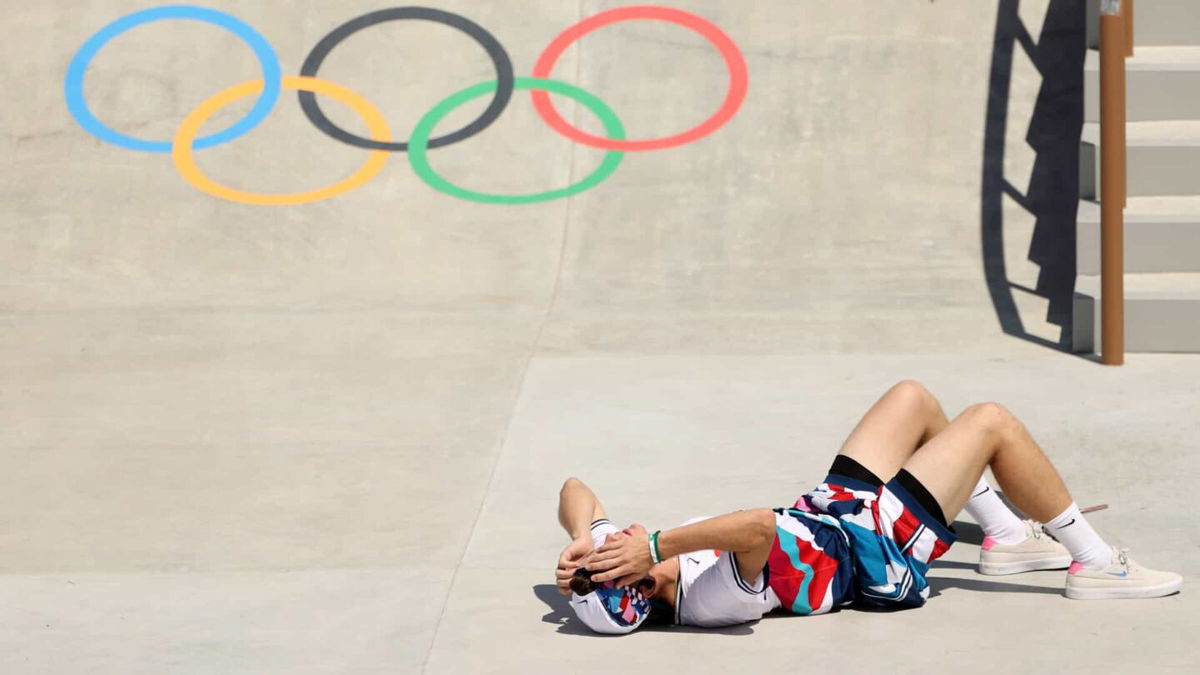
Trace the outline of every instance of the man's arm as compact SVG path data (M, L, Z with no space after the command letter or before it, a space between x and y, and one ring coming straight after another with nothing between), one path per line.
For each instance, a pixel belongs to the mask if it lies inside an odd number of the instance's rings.
M707 549L717 549L736 553L740 575L752 583L765 567L775 536L775 513L769 509L755 509L731 513L680 527L662 531L658 539L660 558L664 560L683 553ZM593 576L593 580L601 582L617 578L619 584L633 583L647 573L652 565L647 535L640 535L626 538L602 547L586 563L589 570L604 572Z
M593 542L591 534L591 524L596 520L606 517L603 507L592 491L579 479L573 477L567 479L560 491L558 515L560 523L573 540L561 553L556 569L556 584L561 594L569 595L571 578L583 559L593 551Z
M577 478L571 477L565 481L560 492L558 516L560 523L573 540L590 537L590 527L593 522L606 517L605 511L596 496L587 485Z
M760 572L774 539L775 525L774 512L768 509L755 509L731 513L661 532L658 541L659 556L664 559L684 553L706 549L714 549L734 552L752 562L748 557L764 549L761 564L756 567Z

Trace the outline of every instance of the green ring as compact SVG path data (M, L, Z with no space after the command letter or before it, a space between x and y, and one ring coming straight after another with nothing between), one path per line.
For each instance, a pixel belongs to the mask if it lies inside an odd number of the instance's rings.
M439 103L418 122L409 141L408 157L414 172L434 189L464 200L498 204L526 204L552 200L574 195L596 186L613 174L619 166L625 153L621 151L609 151L598 168L582 180L565 188L532 194L518 195L501 195L471 191L453 184L436 173L427 160L427 145L434 128L447 114L469 101L493 93L498 86L496 80L479 84L455 93ZM594 113L603 123L609 138L620 141L626 139L624 127L615 113L597 97L575 86L560 81L538 78L516 77L513 87L518 90L541 90L563 95L578 101Z

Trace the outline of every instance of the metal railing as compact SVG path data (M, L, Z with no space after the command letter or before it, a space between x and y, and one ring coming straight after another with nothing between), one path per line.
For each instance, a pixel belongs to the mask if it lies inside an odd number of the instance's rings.
M1101 362L1106 365L1123 365L1125 352L1124 299L1124 211L1127 197L1126 122L1126 79L1125 58L1133 55L1133 0L1102 0L1100 16L1100 75L1101 175L1100 179L1101 233Z

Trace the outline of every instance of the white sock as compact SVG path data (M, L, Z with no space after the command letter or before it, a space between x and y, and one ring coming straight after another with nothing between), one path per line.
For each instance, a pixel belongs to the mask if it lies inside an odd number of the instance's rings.
M1003 502L985 479L981 477L965 507L970 516L980 525L985 535L1002 544L1019 544L1028 537L1026 524L1014 514Z
M1076 503L1072 502L1064 512L1046 524L1047 531L1071 552L1073 559L1089 569L1100 569L1111 563L1112 549L1095 531L1085 519Z

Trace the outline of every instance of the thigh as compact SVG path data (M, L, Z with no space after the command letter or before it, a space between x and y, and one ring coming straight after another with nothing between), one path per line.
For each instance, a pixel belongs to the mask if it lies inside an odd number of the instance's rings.
M968 416L959 416L940 433L922 446L902 466L919 481L937 501L947 521L952 522L965 505L990 459L994 438L986 428L974 423Z
M941 408L931 394L917 382L905 381L892 387L878 400L862 418L838 452L853 459L873 473L884 482L890 480L913 454L924 438L935 435L945 423Z

